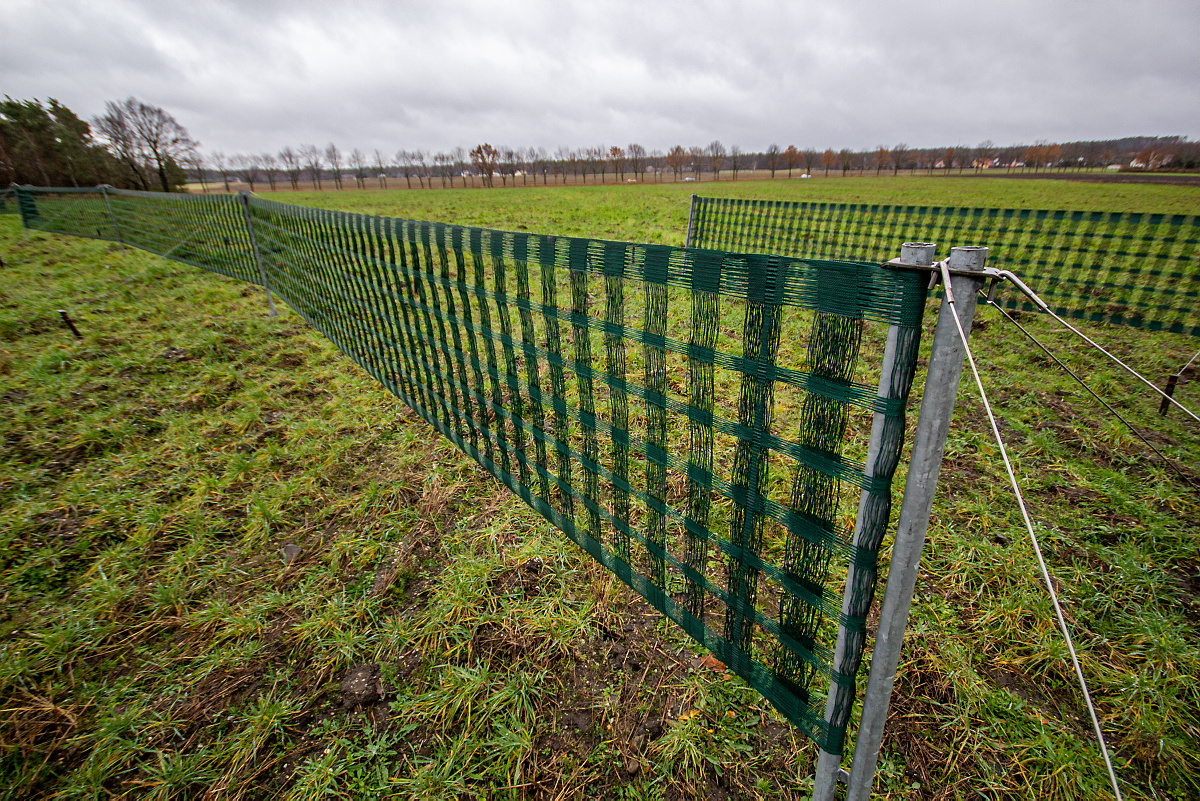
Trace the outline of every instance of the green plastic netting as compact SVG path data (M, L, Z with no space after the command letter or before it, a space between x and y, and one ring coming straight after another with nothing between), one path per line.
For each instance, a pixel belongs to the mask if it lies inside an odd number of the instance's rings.
M877 552L889 521L892 477L899 460L906 402L914 375L927 277L863 262L823 261L518 233L343 213L230 196L173 196L110 190L107 194L20 189L21 209L29 228L116 239L106 200L125 243L243 280L259 281L251 240L234 229L247 208L269 288L417 413L764 695L776 708L830 752L841 753L874 588ZM890 337L896 357L881 377L882 343ZM873 427L880 445L877 459L864 466Z
M16 194L15 189L0 189L0 214L18 214L16 202Z
M918 241L988 246L988 266L1018 273L1059 315L1200 336L1200 217L1190 215L795 202L694 197L689 225L690 245L815 258L891 259L904 242ZM999 300L1009 308L1035 309L1018 291L1006 285Z
M154 193L92 188L43 188L21 187L16 190L19 209L26 227L36 230L115 241L230 277L261 283L254 258L241 205L234 195L199 195Z

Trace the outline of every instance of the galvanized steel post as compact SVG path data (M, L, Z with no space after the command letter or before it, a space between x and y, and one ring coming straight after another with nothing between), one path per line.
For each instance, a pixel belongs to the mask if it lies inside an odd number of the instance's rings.
M99 187L105 200L107 210L116 235L123 252L127 251L120 231L112 208L110 199L107 192L109 185L101 184Z
M987 247L956 247L952 249L948 268L959 274L953 282L954 308L944 296L931 350L919 418L913 445L871 664L846 797L847 801L865 801L870 795L912 598L965 355L965 346L951 317L956 306L959 320L969 336L973 320L978 290L985 284L985 277L974 278L968 273L984 271Z
M814 779L814 801L830 801L834 798L839 775L844 781L847 775L841 768L841 756L822 750L819 754ZM877 395L885 401L907 391L907 387L892 386L894 366L900 349L901 328L889 326ZM842 615L865 616L864 606L870 596L862 597L861 587L864 582L874 582L874 573L858 576L859 570L852 562L848 572L842 607ZM863 633L852 635L840 628L832 664L835 670L845 673L854 671L861 654ZM886 469L880 463L881 454L888 449L884 443L886 419L884 414L877 412L874 417L863 473L870 478ZM916 267L932 266L936 245L932 243L905 243L901 250L900 264ZM831 722L839 707L849 705L847 694L836 682L831 682L826 707L826 720ZM864 546L863 537L873 534L864 530L869 493L863 491L853 541L855 546ZM899 443L892 443L895 452L899 451ZM879 547L877 542L869 544Z
M250 242L264 289L267 295L271 317L277 316L270 289L261 257L249 210L249 193L243 190L238 193L240 202L242 206Z
M697 195L693 192L691 198L687 231L685 243L685 247L693 247L694 230L697 199Z

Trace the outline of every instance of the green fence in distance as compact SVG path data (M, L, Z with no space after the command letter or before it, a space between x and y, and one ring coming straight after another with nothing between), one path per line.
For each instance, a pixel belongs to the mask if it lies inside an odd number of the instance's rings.
M914 374L926 292L924 275L862 262L812 260L506 232L303 208L252 198L246 203L268 287L412 409L763 694L781 712L832 754L841 752L853 700L879 546L889 520L892 476L899 459L906 401ZM126 242L230 276L255 255L213 220L227 220L242 200L234 197L182 198L109 190L109 196L21 190L22 211L29 228L70 233L72 217L83 235L94 236L107 198ZM869 475L863 464L873 426L879 431L883 456ZM881 376L880 350L888 335L898 346L888 374ZM169 213L193 221L170 237ZM137 236L125 236L124 220L138 220ZM857 566L855 586L845 588L849 565Z
M988 266L1015 272L1058 313L1065 316L1200 336L1200 217L1190 215L793 202L694 197L689 225L690 245L812 258L891 259L904 242L918 241L988 246ZM1035 309L1014 288L1005 285L999 300L1009 308Z
M20 187L16 190L21 213L29 229L115 241L227 276L261 284L252 252L241 200L235 195L200 195L157 193L95 188L77 189Z

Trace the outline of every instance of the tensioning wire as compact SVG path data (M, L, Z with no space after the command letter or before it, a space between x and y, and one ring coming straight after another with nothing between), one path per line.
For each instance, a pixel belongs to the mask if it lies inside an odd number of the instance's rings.
M1112 406L1093 390L1078 374L1073 371L1041 342L1000 306L989 300L984 302L998 311L1053 360L1067 373L1119 420L1139 439L1179 476L1187 484L1195 486L1195 481L1184 473L1172 460L1167 457L1158 449Z
M1065 327L1084 340L1145 384L1155 392L1179 408L1196 421L1200 423L1200 416L1181 404L1130 366L1090 338L1053 311L1043 300L1016 275L1009 270L998 271L998 275L1011 281L1026 295L1030 298L1039 309L1048 314Z
M945 296L953 311L950 316L954 321L960 337L1004 464L1009 480L1017 501L1059 624L1067 645L1078 681L1082 690L1117 801L1121 801L1122 797L1096 711L1056 592L1011 464L992 409L987 397L965 332L960 322L952 291L949 269L946 260L938 263L941 273Z
M1198 350L1178 372L1177 375L1180 375L1190 367L1197 357L1200 357L1200 350Z

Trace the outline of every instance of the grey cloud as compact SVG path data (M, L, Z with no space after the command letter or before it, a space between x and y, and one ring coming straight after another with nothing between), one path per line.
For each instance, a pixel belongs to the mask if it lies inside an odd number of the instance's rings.
M57 97L85 116L101 112L104 101L132 94L170 109L210 150L275 150L287 143L336 141L349 149L445 148L485 141L548 146L640 142L654 148L721 140L755 150L771 143L859 148L901 141L916 145L1105 137L1144 133L1198 134L1200 6L1188 0L1128 4L1111 0L1054 3L866 2L589 2L328 3L305 0L154 2L143 0L59 4L9 1L0 21L2 90L16 97Z

